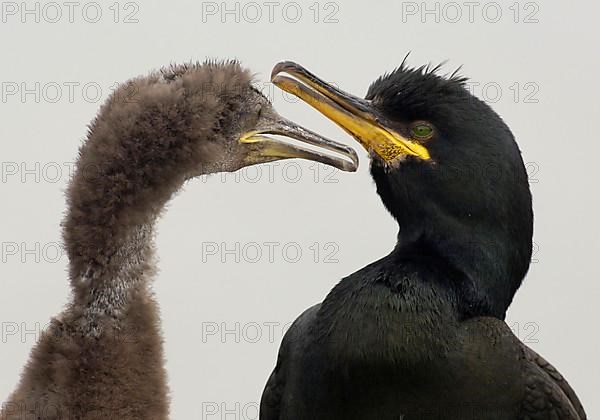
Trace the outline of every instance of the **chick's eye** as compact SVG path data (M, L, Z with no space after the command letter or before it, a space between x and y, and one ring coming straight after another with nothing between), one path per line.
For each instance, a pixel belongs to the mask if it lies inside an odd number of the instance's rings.
M252 107L245 115L244 117L248 124L253 125L257 125L261 117L262 111L262 107L260 106L255 106L257 107Z
M420 122L415 124L411 127L411 132L412 136L418 139L426 139L430 138L433 134L434 131L432 126L431 125L427 123Z

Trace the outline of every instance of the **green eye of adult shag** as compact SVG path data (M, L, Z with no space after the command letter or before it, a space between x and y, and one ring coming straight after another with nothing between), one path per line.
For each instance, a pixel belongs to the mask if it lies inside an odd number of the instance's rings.
M426 124L417 124L412 127L412 133L414 137L419 138L427 138L431 136L433 132L433 128L430 125Z

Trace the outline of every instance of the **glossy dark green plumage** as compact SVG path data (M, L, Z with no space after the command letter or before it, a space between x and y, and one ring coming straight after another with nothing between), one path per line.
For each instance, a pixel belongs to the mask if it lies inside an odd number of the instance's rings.
M508 127L491 108L471 95L464 86L465 80L456 76L442 77L426 68L412 69L403 66L377 80L369 90L365 104L384 117L395 131L409 137L409 125L422 119L435 125L437 135L426 144L432 158L430 162L411 157L391 164L371 154L371 172L383 204L399 223L398 244L389 255L342 280L319 305L314 306L299 317L283 339L276 366L266 386L261 403L261 420L290 419L397 419L491 420L528 419L586 419L583 408L569 385L551 365L517 339L502 319L530 265L533 218L527 175L518 148Z

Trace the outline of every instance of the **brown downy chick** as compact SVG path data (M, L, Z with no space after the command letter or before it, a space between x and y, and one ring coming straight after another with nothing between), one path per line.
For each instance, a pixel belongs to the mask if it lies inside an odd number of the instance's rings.
M69 272L73 295L64 312L55 317L34 348L17 389L3 406L0 419L164 419L168 417L168 396L157 305L149 287L154 272L153 249L153 226L164 205L186 180L204 174L236 170L249 165L296 157L322 162L346 170L355 170L357 159L354 151L300 127L278 115L264 96L252 86L251 72L232 61L176 66L129 81L120 87L100 110L79 153L76 172L67 191L68 210L64 223L64 239L70 262ZM338 154L333 155L276 140L267 134L280 134Z

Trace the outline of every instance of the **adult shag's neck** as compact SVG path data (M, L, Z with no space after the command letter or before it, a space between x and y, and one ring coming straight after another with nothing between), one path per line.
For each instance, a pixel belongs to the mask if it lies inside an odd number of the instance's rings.
M476 316L492 316L503 320L508 307L516 290L520 284L523 275L518 266L522 265L525 251L521 252L510 240L504 238L497 232L481 232L465 230L456 230L451 233L443 232L429 232L425 229L416 230L410 229L401 229L396 247L392 254L397 258L419 260L432 259L440 270L439 277L443 284L456 295L457 307L461 318L468 318ZM426 269L427 264L421 264L422 270Z

